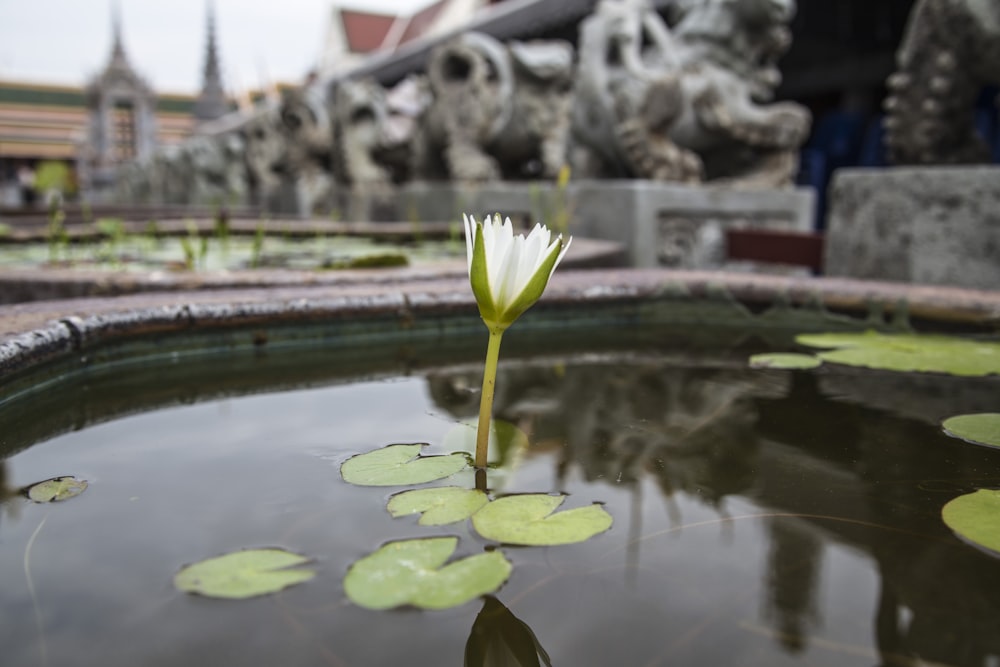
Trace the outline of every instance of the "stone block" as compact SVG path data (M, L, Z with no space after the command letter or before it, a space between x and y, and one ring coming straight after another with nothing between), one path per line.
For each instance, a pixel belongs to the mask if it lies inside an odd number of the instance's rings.
M1000 290L1000 167L982 166L941 166L937 167L905 167L885 169L843 169L835 173L829 196L830 206L825 245L824 272L831 276Z
M499 183L476 186L416 183L405 186L399 195L400 207L404 217L430 221L460 220L463 211L479 216L499 212L526 223L541 221L556 229L561 216L568 220L570 233L578 236L619 242L625 248L630 266L645 268L660 267L702 269L781 270L777 267L765 267L729 262L726 257L725 232L727 228L755 228L807 232L813 229L814 191L806 188L736 190L715 186L693 186L634 180L577 180L562 190L552 183Z

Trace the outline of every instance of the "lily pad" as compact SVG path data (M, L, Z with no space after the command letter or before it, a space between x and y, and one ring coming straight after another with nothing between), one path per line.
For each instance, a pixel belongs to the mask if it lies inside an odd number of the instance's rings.
M825 361L854 366L909 372L935 372L963 376L981 376L1000 373L1000 343L979 341L936 335L910 334L885 334L873 331L861 333L802 334L795 338L798 343L811 347L836 349L818 353L818 357Z
M946 525L962 538L991 552L1000 557L1000 490L981 489L973 493L960 496L947 503L942 510L942 517Z
M437 456L420 456L420 451L426 444L393 444L367 453L354 456L343 463L341 467L341 474L344 480L352 484L364 486L391 486L420 484L448 477L468 467L468 458L462 453Z
M34 484L27 488L27 495L30 500L39 503L45 503L63 501L78 496L88 488L88 482L71 476L62 476Z
M472 520L476 531L484 538L507 544L546 546L581 542L610 528L614 519L599 504L553 513L565 501L565 496L556 496L544 494L525 494L505 497L493 501L474 514Z
M818 367L822 364L822 360L813 355L809 355L793 353L767 353L750 356L749 365L754 368L797 369L810 369Z
M423 513L418 522L421 525L443 525L465 520L490 501L485 493L479 490L452 486L446 487L411 490L394 495L388 502L387 508L393 518L416 513Z
M244 599L276 592L288 587L310 580L316 575L311 569L287 569L310 561L307 557L276 548L263 548L243 550L204 560L184 567L174 577L174 586L181 591L215 598Z
M358 605L372 609L387 609L407 605L428 609L445 609L461 605L480 596L496 591L508 578L512 568L511 564L500 551L494 551L475 555L444 565L457 548L458 537L436 537L392 542L352 564L344 580L344 586L347 596Z
M994 447L1000 447L1000 413L979 413L975 414L959 415L946 419L942 424L947 434L973 443Z

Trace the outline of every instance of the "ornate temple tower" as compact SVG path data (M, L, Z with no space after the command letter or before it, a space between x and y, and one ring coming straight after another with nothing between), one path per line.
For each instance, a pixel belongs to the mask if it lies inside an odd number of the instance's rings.
M211 4L209 4L207 14L207 38L202 88L195 102L193 113L199 123L219 118L229 112L230 106L222 85L221 74L217 52L215 34L215 21L214 12Z
M113 18L113 43L111 57L105 69L87 85L84 92L88 115L87 133L79 157L79 173L83 186L88 190L100 190L113 184L115 172L119 165L134 160L143 160L152 155L156 140L155 114L156 100L154 93L145 80L134 71L127 58L122 41L120 17L116 8Z

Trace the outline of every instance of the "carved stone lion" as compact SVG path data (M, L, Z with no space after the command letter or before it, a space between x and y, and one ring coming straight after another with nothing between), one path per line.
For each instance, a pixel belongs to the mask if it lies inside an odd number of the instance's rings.
M419 77L409 77L387 91L373 79L338 81L330 93L335 132L336 158L334 162L338 179L356 189L366 190L372 187L380 187L405 180L410 166L410 145L414 135L417 118L427 105L425 84Z
M974 115L974 104L982 86L989 84L1000 84L1000 5L994 0L919 0L912 9L904 38L897 55L898 70L888 80L889 94L886 100L886 141L892 161L898 164L941 164L982 163L991 161L989 148L977 133Z
M285 91L278 112L280 121L279 128L284 140L283 152L278 162L278 169L294 191L296 212L300 215L311 215L316 208L322 208L329 199L333 181L332 170L334 147L334 127L327 108L324 90L317 86L310 86Z
M266 209L308 215L328 198L331 184L332 126L322 91L312 88L302 88L285 92L279 105L258 110L242 126L242 134L245 145L245 157L253 203Z
M281 185L285 147L285 141L280 128L280 118L277 109L272 108L256 112L242 127L242 136L245 147L245 158L252 204L262 207L267 207L270 201L277 193Z
M235 132L210 136L196 136L189 139L184 145L183 157L191 175L190 191L188 193L188 203L199 205L216 205L243 202L246 195L246 176L243 155L243 141Z
M414 175L416 179L470 181L491 181L503 178L555 178L565 162L573 63L572 45L564 41L502 43L482 33L468 32L446 42L432 52L427 70L433 101L421 118L413 148Z
M797 150L808 134L811 119L808 110L791 102L769 103L781 78L774 63L791 43L788 24L795 11L794 0L702 0L685 4L679 21L671 30L648 0L601 0L593 14L582 22L580 30L580 55L573 118L573 135L579 147L576 172L591 176L629 177L682 182L730 180L747 185L790 185L797 167Z

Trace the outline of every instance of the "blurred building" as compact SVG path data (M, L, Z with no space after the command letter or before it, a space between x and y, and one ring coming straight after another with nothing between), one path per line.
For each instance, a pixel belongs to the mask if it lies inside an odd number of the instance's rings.
M125 52L121 36L120 23L116 18L114 26L112 52L108 63L103 71L88 83L83 93L87 112L87 123L77 157L77 174L82 189L101 189L113 185L116 170L120 165L134 160L143 161L150 159L157 144L155 108L156 98L152 88L133 68Z
M50 85L21 81L0 81L0 186L13 183L17 176L48 161L59 161L70 167L75 189L97 191L113 184L115 169L124 162L148 159L158 147L178 144L192 134L198 124L218 118L236 108L224 91L217 52L214 16L210 8L207 17L206 43L202 87L199 95L156 93L132 64L125 50L120 21L114 16L112 51L105 69L83 87ZM8 192L0 192L0 205L16 204L7 187ZM265 93L249 91L248 97L261 98Z
M13 179L18 169L23 166L37 167L39 163L49 160L63 161L75 167L79 150L86 140L89 125L88 114L88 88L0 80L0 182L7 182ZM194 122L192 111L195 97L189 95L161 94L150 100L154 141L158 145L178 143L191 132ZM121 119L126 111L107 98L111 118ZM114 120L110 120L110 132L129 132L127 126L121 124L116 127Z
M437 0L410 15L398 15L369 12L344 8L335 2L331 8L324 47L316 73L320 79L330 79L350 71L374 54L391 54L401 47L420 39L427 40L451 33L467 25L480 10L502 0Z

